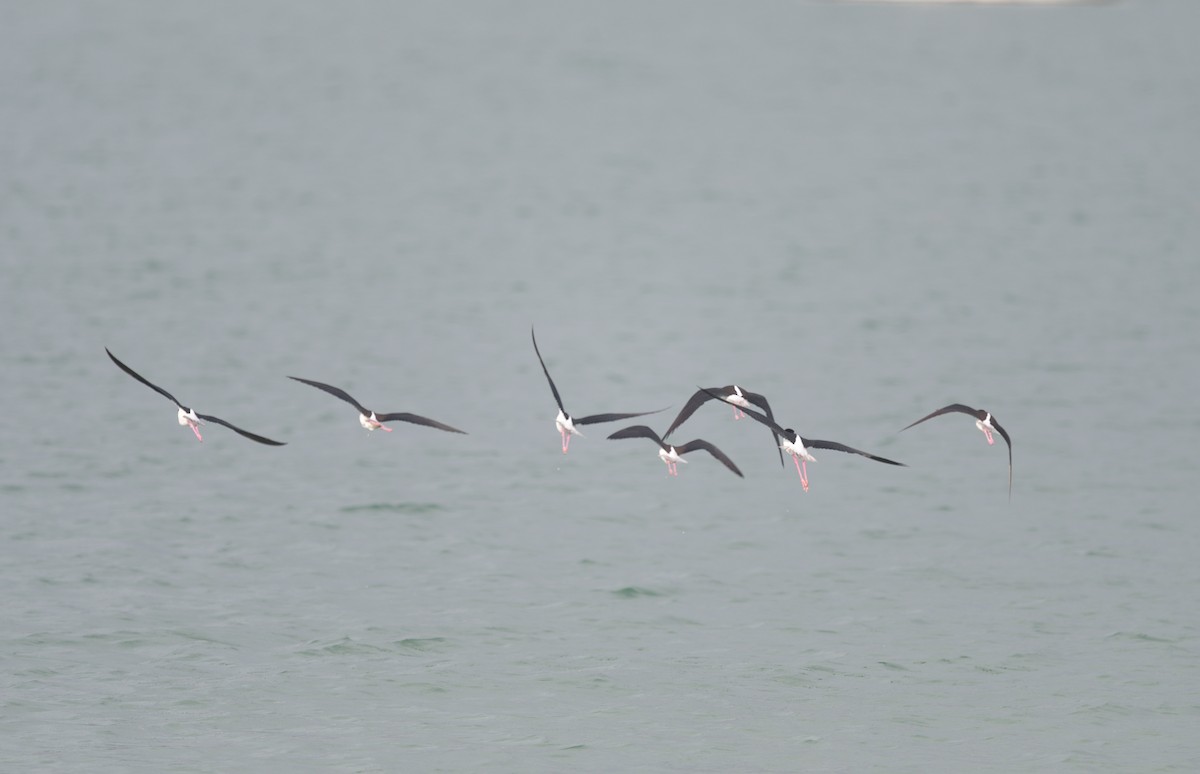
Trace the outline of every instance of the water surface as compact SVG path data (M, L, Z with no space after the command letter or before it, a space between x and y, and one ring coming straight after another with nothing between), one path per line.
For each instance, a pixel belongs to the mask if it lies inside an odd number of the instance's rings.
M13 8L0 34L0 248L4 367L0 379L0 580L5 584L0 759L9 770L102 771L672 771L1190 771L1196 766L1198 532L1193 504L1200 169L1195 4L1169 0L1055 8L973 8L806 4L479 4L397 8L384 4L41 5ZM909 463L903 470L832 452L818 454L807 495L758 427L708 407L680 431L718 443L747 474L743 481L701 456L669 479L650 444L603 440L617 426L596 426L561 455L550 395L528 339L531 324L569 409L578 414L679 407L697 386L736 382L765 394L788 425ZM213 426L198 445L167 402L112 367L104 346L184 402L289 445L270 450ZM415 411L470 431L466 438L415 427L367 435L348 406L285 375L337 383L378 411ZM961 416L896 430L952 400L990 408L1014 437L1015 489L1008 501L1006 459Z

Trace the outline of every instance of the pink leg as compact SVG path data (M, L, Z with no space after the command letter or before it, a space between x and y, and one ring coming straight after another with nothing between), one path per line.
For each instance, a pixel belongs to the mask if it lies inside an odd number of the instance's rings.
M678 476L677 463L671 462L669 465L669 471L672 476Z
M793 458L800 476L803 489L806 493L808 490L809 484L806 472L806 463L802 461L798 455L793 455Z
M188 424L191 429L199 441L203 441L201 434L198 429L197 424L189 420Z
M989 445L994 445L994 439L992 434L989 428L983 427L982 429Z
M734 420L738 420L744 417L744 414L738 406L734 405L733 408L733 416Z
M387 432L392 432L392 428L387 427L386 425L380 424L377 429L381 429Z
M570 440L570 433L564 430L560 430L562 438L562 453L567 454Z

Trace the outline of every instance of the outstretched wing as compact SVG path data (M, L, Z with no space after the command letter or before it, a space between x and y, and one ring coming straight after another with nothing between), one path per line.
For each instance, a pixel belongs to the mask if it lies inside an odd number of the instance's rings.
M990 420L992 426L1004 439L1008 447L1009 465L1009 497L1011 501L1012 477L1012 450L1010 438L1008 434L997 421L993 415Z
M667 447L657 433L647 426L643 425L634 425L622 429L615 432L608 436L608 439L615 440L633 438L647 438L652 440L666 451Z
M249 439L265 445L278 446L287 445L283 442L278 442L242 429L226 421L214 416L197 413L197 417L204 421L210 422L224 426Z
M666 408L648 412L624 413L613 413L597 414L573 419L574 425L586 425L602 423L631 418L648 415L661 412Z
M113 362L126 373L170 400L182 409L186 409L174 396L162 388L152 383L134 371L129 367L118 359L106 348L105 348L108 355Z
M531 325L531 337L535 351L548 381L554 397L559 408L565 416L567 413L564 407L559 393L554 382L549 373L537 345L533 327Z
M774 422L773 413L766 399L763 395L743 390L743 397L751 403L762 408L767 418ZM778 450L781 466L785 466L782 449L780 445L780 435L772 429L774 443Z
M422 416L410 413L402 413L393 413L376 415L376 419L380 422L401 421L434 428L453 433L466 434L464 431Z
M818 440L801 439L805 446L809 448L835 450L860 455L875 461L887 464L901 466L906 466L905 464L871 454L837 442Z
M979 411L963 404L954 403L939 409L916 421L902 429L901 432L930 419L948 413L962 413L981 418Z
M764 395L743 390L742 395L747 401L762 408L765 414L769 417L773 419L773 413Z
M687 453L696 449L703 449L725 465L729 469L734 473L740 477L744 477L742 473L731 459L716 446L702 439L696 439L679 446L675 446L676 452L682 455Z
M722 388L716 387L712 388L700 388L692 395L663 435L667 439L675 429L694 414L696 410L705 403L714 399L723 400L722 391L729 391L730 387Z
M337 387L319 382L298 377L289 376L289 378L324 391L341 399L354 406L362 415L369 415L370 412L366 409L351 396L343 390Z

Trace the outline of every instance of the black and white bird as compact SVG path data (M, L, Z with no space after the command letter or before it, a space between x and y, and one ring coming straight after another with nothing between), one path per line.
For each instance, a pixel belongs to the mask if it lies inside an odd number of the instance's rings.
M383 423L394 421L401 421L434 428L453 433L466 434L464 431L422 416L404 412L379 414L366 408L341 388L319 382L289 375L289 378L324 391L349 403L359 411L359 423L365 430L372 431L380 429L390 433L392 428L386 427Z
M532 325L531 328L531 338L537 355L559 409L555 422L556 429L560 432L562 443L562 453L567 454L571 435L582 435L577 426L609 422L657 413L665 409L647 412L594 414L582 417L573 417L566 412L564 405L556 386L548 371L538 348Z
M752 404L762 409L766 416L773 421L773 413L767 400L763 395L745 390L735 384L723 387L701 388L692 395L663 435L663 439L667 438L703 404L714 399L721 400L733 406L733 414L735 421L745 416L744 410ZM774 445L779 446L780 436L772 429ZM781 466L784 465L782 448L778 450Z
M1011 499L1012 477L1012 456L1011 441L1009 435L990 413L985 410L972 408L963 404L954 403L946 406L933 412L902 429L901 432L932 418L949 413L961 413L974 417L976 426L984 435L989 445L994 445L993 430L1001 435L1008 447L1009 467L1009 495Z
M224 426L251 440L270 446L281 446L286 444L241 429L226 421L214 416L197 413L194 409L184 406L173 395L162 388L150 382L121 361L106 348L109 357L119 368L132 377L172 401L177 407L177 421L182 426L188 426L193 432L199 441L204 441L198 427L203 422L209 422Z
M669 475L678 476L677 464L688 462L681 456L699 448L706 451L739 477L745 477L732 460L717 447L706 440L696 439L680 445L668 444L649 427L642 425L634 425L617 431L607 437L611 439L646 438L653 440L659 447L658 456L666 464Z
M746 415L771 428L782 437L781 449L791 455L796 465L804 491L808 491L809 485L806 468L807 461L817 461L810 453L808 449L826 449L856 454L881 463L898 466L906 466L902 463L874 455L837 442L804 438L790 428L782 428L772 419L748 408L743 409Z

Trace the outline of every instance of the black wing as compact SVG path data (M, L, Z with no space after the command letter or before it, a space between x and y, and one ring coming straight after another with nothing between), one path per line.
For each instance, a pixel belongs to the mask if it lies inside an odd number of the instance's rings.
M944 407L933 412L902 429L901 432L930 419L948 413L964 413L976 417L978 420L983 418L984 413L980 411L965 405L955 403Z
M1008 447L1009 463L1009 498L1011 501L1012 475L1012 450L1010 438L1008 434L996 420L993 415L990 421L992 426L1004 439Z
M536 353L538 357L555 399L558 406L565 416L567 413L555 384L550 375L538 348L537 345L533 327L531 325L531 336Z
M371 413L366 409L351 396L342 389L326 384L315 381L292 376L287 377L289 378L324 391L337 397L349 403L359 410L360 414L367 415Z
M249 439L266 445L277 446L287 445L283 442L275 441L239 428L228 422L216 417L197 413L197 417L204 421L215 423L226 427Z
M721 462L734 473L740 477L744 477L742 473L729 457L714 445L702 439L696 439L679 446L674 447L678 454L685 454L696 449L702 449L708 452L715 458Z
M750 392L743 390L743 397L751 403L758 406L763 409L767 417L773 421L773 413L765 397L760 394ZM772 431L775 444L779 454L781 466L785 466L782 449L779 442L780 437L778 433Z
M726 402L725 398L733 393L733 385L722 388L700 388L698 392L694 394L665 435L666 436L703 403L710 399L716 399ZM775 444L780 458L781 466L785 465L782 454L782 449L779 443L781 428L774 422L773 413L765 397L760 394L750 392L743 390L742 395L747 401L763 409L766 415L757 415L753 417L771 428ZM741 409L745 413L754 415L754 412ZM690 406L692 411L687 411Z
M661 412L666 408L648 412L626 413L615 413L597 414L573 419L574 425L586 425L609 422L624 419L648 415Z
M899 466L906 466L905 464L871 454L837 442L818 440L810 440L801 438L803 444L809 448L835 450L859 455L882 463Z
M634 425L622 429L615 432L608 436L608 439L615 440L633 438L647 438L652 440L665 450L669 449L663 442L657 433L647 426L643 425Z
M389 413L375 416L379 422L402 421L438 429L453 433L466 434L466 432L431 419L414 414L408 413Z
M774 422L773 413L765 397L759 394L743 390L741 395L749 402L763 409L767 418ZM779 444L780 434L772 430L774 441L778 451L781 464L781 466L785 466L782 449Z
M177 405L181 409L186 409L174 396L162 388L155 385L134 371L129 367L118 359L106 348L105 348L108 355L116 365L129 375L167 398Z
M699 407L710 400L716 399L723 400L721 393L732 393L732 386L721 388L700 388L692 395L663 435L665 439L685 421L692 416Z
M763 409L767 416L773 418L773 413L765 397L759 394L743 390L742 394L745 399L751 403L756 405Z

